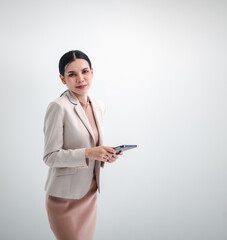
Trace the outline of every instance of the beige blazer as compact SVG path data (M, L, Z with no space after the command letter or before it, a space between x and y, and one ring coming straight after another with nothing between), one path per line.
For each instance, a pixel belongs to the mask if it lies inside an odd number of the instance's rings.
M79 101L73 93L69 90L58 98L50 103L47 109L44 121L44 134L45 138L44 143L44 155L43 160L49 167L48 177L45 185L45 189L49 195L65 198L74 199L80 199L88 192L93 176L93 171L95 167L96 180L99 192L100 192L100 184L99 180L100 170L100 165L104 166L104 162L101 162L94 159L88 159L88 166L85 157L85 148L95 147L95 138L89 121ZM103 116L104 108L101 103L94 99L90 98L91 104L93 111L99 134L99 145L103 145Z

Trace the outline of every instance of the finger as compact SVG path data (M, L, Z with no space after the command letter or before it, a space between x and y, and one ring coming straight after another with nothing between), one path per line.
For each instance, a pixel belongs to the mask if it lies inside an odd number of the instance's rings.
M110 154L106 155L106 158L108 162L111 162L113 158L112 156L114 156L112 154L108 155Z
M110 161L113 163L114 162L118 159L116 158L112 158Z
M113 162L117 160L118 158L118 156L117 155L113 155L110 160L111 161Z
M117 160L118 156L117 154L114 154L110 156L112 157L110 158L115 159L116 158Z
M118 156L117 156L112 159L115 161L118 159Z
M106 155L104 156L103 157L104 161L108 162L109 161L109 157L110 156Z
M107 151L106 156L109 158L113 158L111 157L115 155L115 154L108 152Z
M108 158L107 162L110 163L114 162L116 160L113 158Z
M106 154L106 158L109 162L115 159L117 155L115 154Z
M114 154L116 153L115 149L113 147L105 146L105 149L106 151L111 153Z
M106 159L108 159L112 158L112 154L107 153L105 156Z
M116 154L118 155L123 155L123 152L121 151Z

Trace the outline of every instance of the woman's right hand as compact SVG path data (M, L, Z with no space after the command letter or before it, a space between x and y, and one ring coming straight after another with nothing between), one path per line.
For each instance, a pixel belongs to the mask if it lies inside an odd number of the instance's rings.
M99 147L87 148L85 152L85 157L87 158L91 158L99 161L108 162L113 162L117 160L118 156L116 153L115 149L113 147L105 146L97 146Z

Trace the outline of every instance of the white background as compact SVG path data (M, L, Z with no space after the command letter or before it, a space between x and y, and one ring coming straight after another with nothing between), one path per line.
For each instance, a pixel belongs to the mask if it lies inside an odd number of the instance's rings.
M107 108L105 119L105 144L112 146L124 144L137 144L139 148L126 152L117 163L106 166L102 173L102 183L98 206L98 219L95 240L227 240L227 155L226 151L227 137L227 114L226 110L227 96L227 65L227 1L204 1L200 0L174 1L161 0L93 1L31 1L1 0L0 6L1 88L0 100L1 114L0 122L1 140L1 167L0 182L1 198L0 239L5 240L50 240L55 239L50 229L45 209L45 194L43 190L48 168L42 160L43 148L43 120L47 105L65 90L58 75L58 61L65 52L75 49L83 50L91 59L94 70L93 84L90 95L104 102Z

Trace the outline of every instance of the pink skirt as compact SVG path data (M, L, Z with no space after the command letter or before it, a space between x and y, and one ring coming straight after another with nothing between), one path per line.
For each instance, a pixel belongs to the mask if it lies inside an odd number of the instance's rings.
M91 186L88 192L83 198L79 199L68 199L56 197L48 195L46 197L46 207L50 226L57 240L93 240L94 238L96 224L97 210L97 188L95 174L92 181Z

